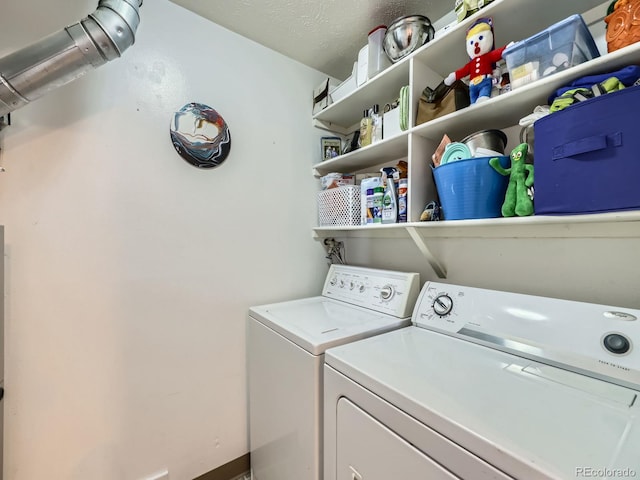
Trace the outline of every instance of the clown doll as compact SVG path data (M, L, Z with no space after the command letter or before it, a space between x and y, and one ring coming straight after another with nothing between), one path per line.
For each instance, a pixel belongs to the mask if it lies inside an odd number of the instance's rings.
M478 102L484 101L490 98L493 78L492 74L496 62L502 58L502 53L507 45L494 50L494 39L492 18L480 18L468 30L466 36L466 49L471 61L461 68L449 74L443 82L448 86L452 85L456 80L469 76L470 99L472 104Z

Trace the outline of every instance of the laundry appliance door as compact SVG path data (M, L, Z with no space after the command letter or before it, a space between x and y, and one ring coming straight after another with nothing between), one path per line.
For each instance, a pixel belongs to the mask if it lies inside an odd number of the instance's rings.
M445 469L429 457L347 399L342 397L337 404L337 480L365 479L370 480L386 480L394 478L415 478L419 471L419 476L431 480L454 480L460 478Z
M325 363L368 391L510 476L527 480L573 478L578 473L603 469L640 474L640 458L637 453L640 442L640 392L417 327L410 327L327 350ZM455 463L447 463L447 456L438 457L430 450L424 451L454 472ZM407 438L405 433L384 419L383 424ZM325 372L325 395L331 389ZM380 415L367 406L366 410L382 420ZM472 479L478 478L457 473L459 477Z
M4 227L0 225L0 480L3 478L3 447L4 425L4 403L3 399L4 395Z

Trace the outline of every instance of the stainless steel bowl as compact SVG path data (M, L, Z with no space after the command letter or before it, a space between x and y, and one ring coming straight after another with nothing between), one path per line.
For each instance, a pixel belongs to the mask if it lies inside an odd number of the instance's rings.
M395 63L411 53L429 41L433 39L435 31L430 21L427 17L420 15L410 15L395 19L388 28L383 41L383 49L390 60Z
M480 147L486 149L503 154L507 143L507 137L503 131L495 129L489 129L476 132L464 138L461 142L467 145L471 152L472 156L475 156L476 149Z

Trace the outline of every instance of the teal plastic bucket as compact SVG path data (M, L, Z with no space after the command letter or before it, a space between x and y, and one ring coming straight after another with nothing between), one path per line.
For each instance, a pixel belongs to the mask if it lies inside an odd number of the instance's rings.
M508 176L499 175L489 164L489 160L495 157L480 157L460 160L438 166L433 169L434 177L439 196L443 214L445 220L453 220L491 218L501 217L501 209L508 184ZM499 156L500 163L505 169L510 166L509 156Z

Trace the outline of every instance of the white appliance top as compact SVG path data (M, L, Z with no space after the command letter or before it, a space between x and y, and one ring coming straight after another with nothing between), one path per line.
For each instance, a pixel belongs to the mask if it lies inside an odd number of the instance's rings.
M365 268L342 265L332 265L325 280L322 296L251 307L250 316L314 355L321 355L327 348L410 325L410 315L419 292L419 274Z
M640 311L636 310L427 282L422 289L412 317L414 326L327 350L325 362L348 377L516 478L607 478L623 474L610 472L620 469L640 475L640 409L639 351L634 342L640 338Z
M615 478L610 474L615 469L635 473L626 476L640 476L640 405L639 392L419 327L412 326L326 350L325 362L355 382L509 475L521 479Z
M412 320L415 325L536 360L621 385L640 390L640 346L634 343L640 341L640 310L474 288L429 282L423 287L414 310Z

